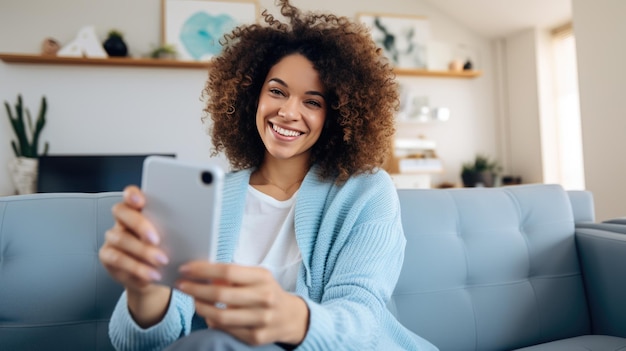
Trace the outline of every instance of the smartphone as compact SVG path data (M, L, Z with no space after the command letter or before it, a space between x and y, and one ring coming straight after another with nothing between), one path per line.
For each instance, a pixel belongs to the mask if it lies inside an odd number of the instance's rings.
M142 213L154 225L161 239L160 245L169 258L169 263L161 269L162 279L159 283L173 287L179 277L178 270L180 265L193 260L214 260L216 256L224 172L220 165L196 163L163 156L149 156L144 161L143 165L141 187L147 200Z

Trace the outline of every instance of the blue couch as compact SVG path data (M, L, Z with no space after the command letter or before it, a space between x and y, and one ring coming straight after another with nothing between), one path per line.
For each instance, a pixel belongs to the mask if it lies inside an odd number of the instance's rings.
M593 199L590 193L582 191L566 192L556 185L522 185L499 188L490 188L398 190L407 242L405 261L398 285L388 306L405 326L431 341L442 350L585 350L626 350L626 231L621 223L594 223ZM122 198L120 193L94 194L36 194L0 198L0 350L112 350L107 335L107 325L111 311L122 289L110 279L98 261L97 255L105 230L112 225L111 206Z

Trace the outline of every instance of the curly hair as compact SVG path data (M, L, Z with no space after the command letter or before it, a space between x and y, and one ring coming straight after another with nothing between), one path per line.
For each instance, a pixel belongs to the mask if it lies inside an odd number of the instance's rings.
M328 108L323 132L311 151L311 164L319 165L321 177L328 179L335 177L339 181L344 181L354 174L370 172L383 165L391 149L395 131L394 115L399 106L398 87L391 65L376 45L366 27L345 17L311 12L303 13L286 0L279 0L280 13L290 22L284 24L265 10L261 13L266 25L254 24L239 26L221 40L223 51L211 61L208 78L202 94L206 103L203 120L210 116L213 123L210 131L213 145L212 156L223 151L234 170L261 166L265 153L265 148L256 127L256 111L262 86L270 69L283 57L296 53L301 54L312 62L327 93Z

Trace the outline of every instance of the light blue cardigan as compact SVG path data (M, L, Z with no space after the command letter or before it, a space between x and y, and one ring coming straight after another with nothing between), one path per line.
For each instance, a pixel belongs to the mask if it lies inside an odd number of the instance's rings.
M405 241L400 218L399 203L394 185L386 172L382 171L352 177L341 185L321 180L317 175L317 168L313 167L306 176L298 192L295 211L295 227L296 237L303 259L296 285L296 293L305 300L310 311L310 322L307 335L297 350L437 350L434 346L403 327L392 315L386 307L399 275L404 255ZM109 333L112 342L119 350L160 350L191 331L194 308L192 298L174 289L168 311L160 323L148 329L142 329L135 324L128 311L125 293L121 296L111 318ZM224 188L217 261L231 262L238 238L251 170L244 170L228 174Z

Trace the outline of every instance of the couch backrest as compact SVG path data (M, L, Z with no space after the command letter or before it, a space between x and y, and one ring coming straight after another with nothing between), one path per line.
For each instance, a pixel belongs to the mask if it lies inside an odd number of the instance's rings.
M582 279L574 239L574 217L569 195L559 185L536 184L495 188L433 189L399 190L405 234L407 238L406 257L398 284L389 307L406 327L434 343L442 351L455 350L472 351L507 350L539 343L589 333L590 325ZM584 194L575 194L578 209L593 208L584 204Z
M99 194L35 194L0 198L0 350L112 350L108 335L108 321L122 288L109 277L98 260L98 249L102 245L104 232L113 225L111 206L121 200L121 193L103 193Z

